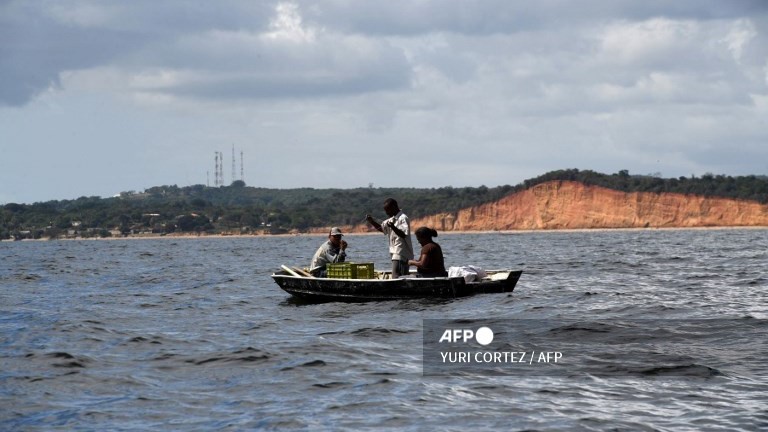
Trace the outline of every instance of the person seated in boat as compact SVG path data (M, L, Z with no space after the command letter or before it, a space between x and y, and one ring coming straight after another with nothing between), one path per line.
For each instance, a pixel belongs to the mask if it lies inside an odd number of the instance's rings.
M440 245L434 242L433 238L439 236L435 229L425 227L421 227L415 231L416 238L418 242L422 247L419 260L408 260L409 266L417 266L417 276L422 277L448 277L444 263L444 257Z
M320 246L314 255L310 265L310 272L313 276L320 277L327 277L327 272L326 265L329 263L335 263L344 262L346 258L347 241L341 239L343 235L339 227L333 227L329 233L328 240Z

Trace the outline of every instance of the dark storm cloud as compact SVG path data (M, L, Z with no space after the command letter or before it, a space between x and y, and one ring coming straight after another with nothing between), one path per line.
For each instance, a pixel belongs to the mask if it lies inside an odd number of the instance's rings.
M137 35L118 31L75 28L63 25L32 10L22 10L16 15L0 14L0 103L8 105L23 105L39 92L51 86L59 86L59 73L64 70L85 68L109 62L122 52L132 49L138 44Z
M267 25L269 16L273 13L273 6L252 2L225 2L209 3L137 1L128 2L108 1L95 3L23 1L8 0L0 3L0 104L22 106L40 92L60 85L60 75L63 71L83 69L122 62L141 51L151 51L153 46L163 46L182 35L213 29L261 28Z

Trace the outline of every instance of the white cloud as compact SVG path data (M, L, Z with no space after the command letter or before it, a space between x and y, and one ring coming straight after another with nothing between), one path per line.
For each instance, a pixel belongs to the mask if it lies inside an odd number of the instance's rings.
M753 24L749 19L741 19L734 22L729 32L721 41L725 43L733 55L736 60L740 62L743 52L745 46L757 36L757 33Z
M276 7L276 15L270 22L270 31L264 35L267 39L285 40L297 43L312 42L315 40L315 31L311 28L305 28L302 24L302 18L297 5L289 3L279 3Z
M671 63L675 61L675 56L690 50L697 43L700 32L699 23L688 21L677 21L664 18L655 18L650 20L636 23L624 21L608 25L600 36L600 55L608 59L628 65L635 64L645 65L659 63Z

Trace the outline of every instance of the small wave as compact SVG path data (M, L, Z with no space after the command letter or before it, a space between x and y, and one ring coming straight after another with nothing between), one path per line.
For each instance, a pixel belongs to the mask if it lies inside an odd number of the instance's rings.
M273 356L268 353L262 351L251 347L246 347L248 348L232 352L236 357L230 359L227 361L248 362L253 362L269 360Z
M326 366L326 362L322 360L314 360L309 362L308 362L295 366L290 366L282 368L281 371L289 371L295 369L299 367L313 367Z
M323 336L340 335L345 333L346 332L339 330L341 331L331 331L318 333L318 336Z
M697 377L705 377L703 378L725 375L717 369L702 365L696 364L687 364L685 365L679 365L655 367L639 371L640 374L646 376L674 376Z
M63 360L65 361L51 364L53 367L70 368L85 368L86 364L90 362L90 360L86 358L78 358L75 356L66 352L55 352L51 353L45 354L45 357L54 359Z
M133 338L132 338L127 342L132 343L139 343L148 342L151 344L162 344L162 342L156 338L151 339L141 336L137 336Z
M416 330L409 330L391 329L385 328L378 327L374 328L363 328L356 330L352 331L351 334L361 336L374 336L382 334L391 334L395 333L402 334L412 333Z
M208 359L200 360L194 360L192 359L186 360L186 363L191 363L195 365L201 365L209 363L216 362L224 360L224 357L213 357Z
M203 359L190 359L184 360L185 363L197 365L204 365L209 363L224 362L242 362L246 363L264 361L271 359L273 356L268 353L248 346L247 348L235 351L229 354L214 356Z
M168 360L177 357L177 355L172 353L164 353L152 359L155 360L161 361L164 360Z
M350 385L348 383L340 382L330 382L328 383L322 383L314 384L311 386L315 387L327 389L337 388L346 386Z
M608 333L615 329L614 327L606 324L598 323L593 323L589 324L585 323L578 323L564 326L551 329L550 332L554 334L565 333L577 332L596 333Z

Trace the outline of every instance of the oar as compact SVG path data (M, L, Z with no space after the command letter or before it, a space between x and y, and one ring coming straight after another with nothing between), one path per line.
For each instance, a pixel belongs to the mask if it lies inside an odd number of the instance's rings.
M314 276L308 272L307 272L304 270L296 267L292 267L293 270L297 273L304 277L310 278L314 278Z
M281 265L281 268L288 273L293 276L297 277L301 277L301 275L297 273L289 267L285 265Z

